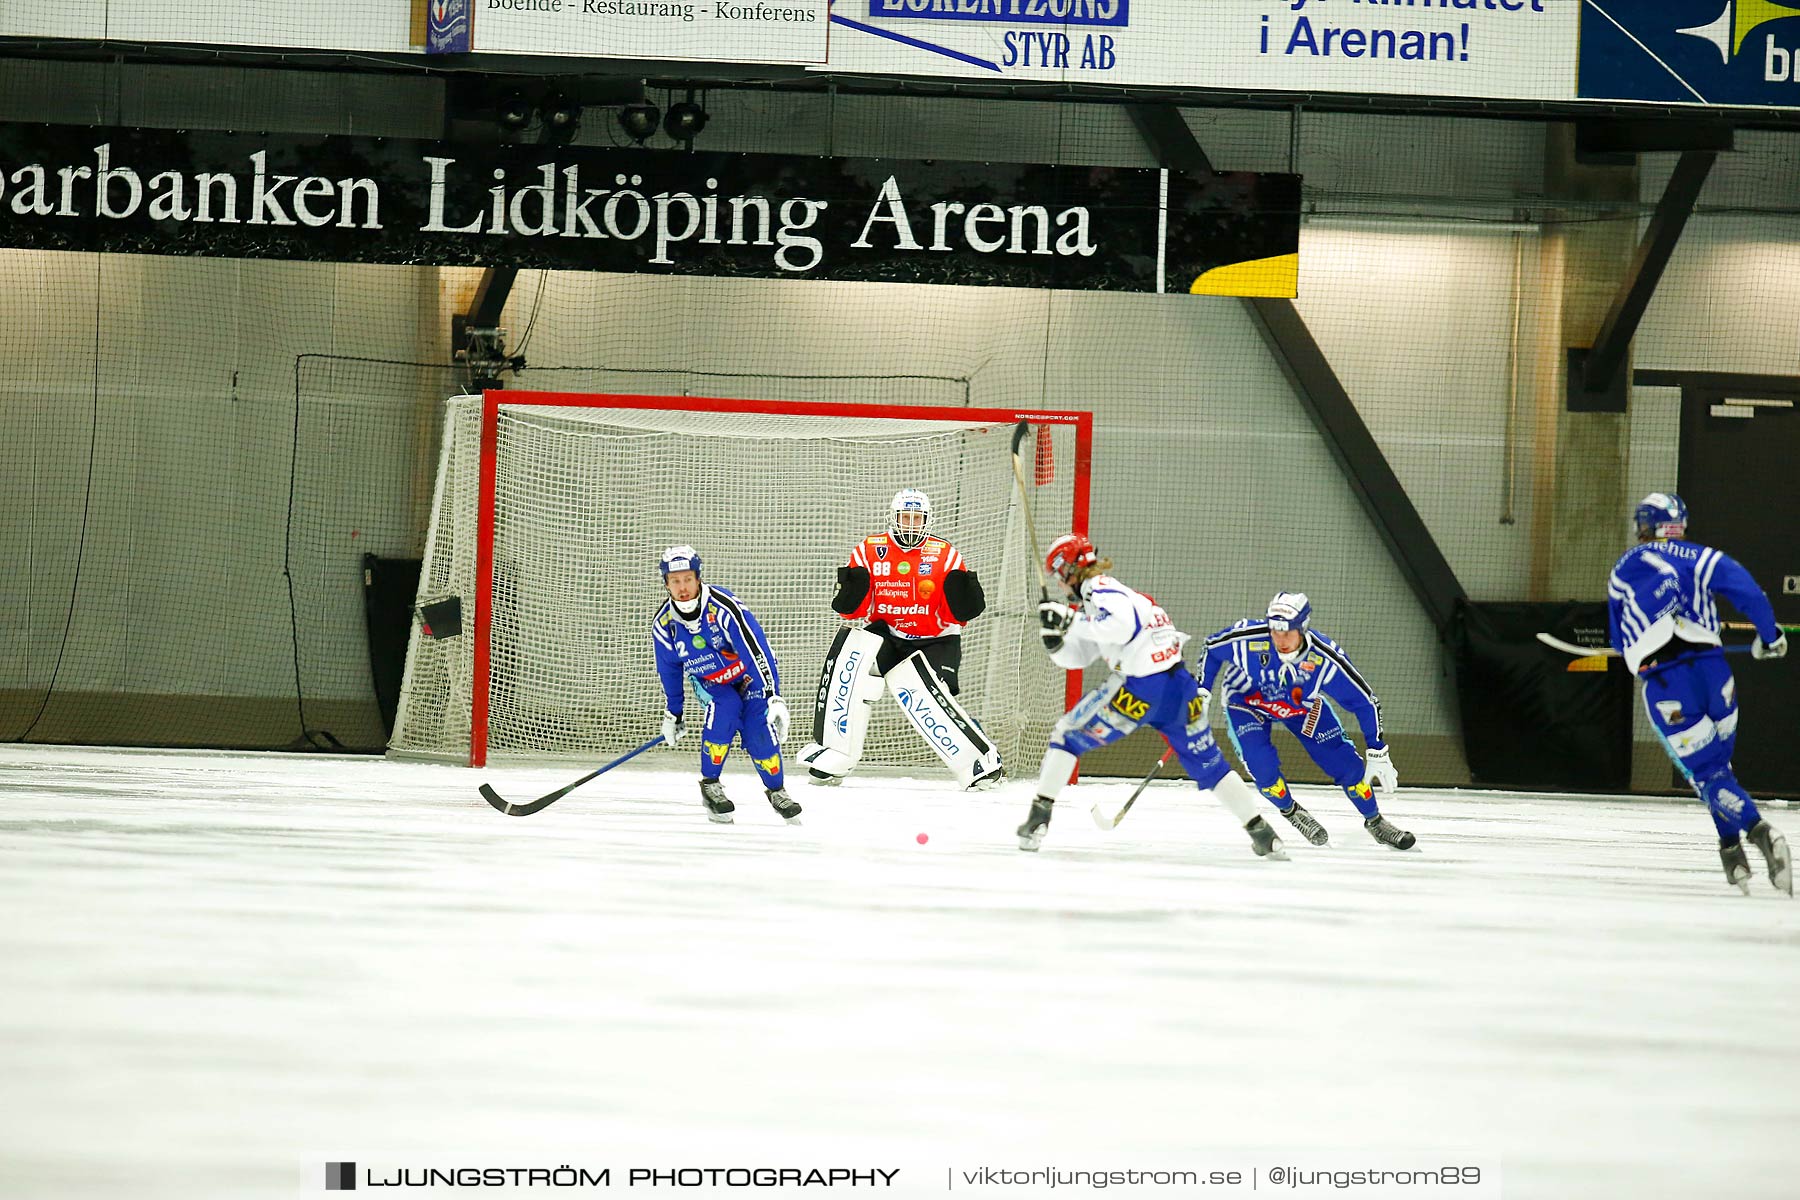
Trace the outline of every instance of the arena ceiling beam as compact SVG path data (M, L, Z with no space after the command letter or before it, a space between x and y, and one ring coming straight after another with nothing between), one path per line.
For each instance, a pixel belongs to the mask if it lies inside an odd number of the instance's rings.
M1430 618L1441 640L1447 640L1457 601L1466 597L1465 591L1322 350L1291 300L1246 297L1243 302L1258 330L1402 574ZM1177 107L1168 105L1128 105L1135 126L1163 166L1191 173L1214 173L1213 166Z
M1602 322L1591 350L1571 350L1571 362L1579 365L1579 376L1570 371L1570 409L1577 408L1576 386L1587 397L1618 395L1616 401L1600 411L1625 411L1622 367L1632 340L1686 226L1718 153L1711 149L1683 150L1658 202L1619 289ZM1593 410L1597 405L1582 405L1583 410Z

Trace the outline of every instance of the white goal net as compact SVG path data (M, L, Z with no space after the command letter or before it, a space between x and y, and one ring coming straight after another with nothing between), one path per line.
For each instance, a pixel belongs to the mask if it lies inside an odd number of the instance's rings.
M965 628L961 697L1015 769L1038 752L1065 699L1065 678L1036 644L1037 572L1011 460L1014 420L984 411L788 403L774 413L748 401L543 396L499 403L488 459L493 480L491 521L481 521L483 398L461 396L449 402L419 598L460 597L464 632L453 638L428 638L415 618L391 753L482 763L490 758L611 757L656 735L664 703L654 667L649 620L663 596L657 562L665 546L690 543L702 554L706 581L731 588L760 620L776 654L783 692L794 712L787 752L806 741L823 657L843 620L829 608L837 574L858 539L886 528L892 494L904 487L923 488L933 503L933 531L956 545L983 582L989 610ZM1022 458L1040 545L1069 528L1078 488L1075 425L1034 423ZM887 699L871 725L865 762L894 766L937 763ZM482 594L478 568L481 530L491 523L491 583Z

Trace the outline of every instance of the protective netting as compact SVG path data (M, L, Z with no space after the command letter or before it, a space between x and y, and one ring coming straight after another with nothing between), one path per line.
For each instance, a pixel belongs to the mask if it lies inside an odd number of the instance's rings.
M491 648L486 752L534 757L612 754L653 737L664 705L651 650L649 619L663 598L655 560L666 545L691 544L703 555L705 580L729 587L760 621L775 651L784 691L804 731L824 654L842 621L828 606L836 573L859 538L886 528L892 495L902 487L921 487L933 500L933 532L951 541L982 579L991 606L964 630L963 701L1012 762L1044 737L1063 704L1062 676L1036 647L1032 543L1012 468L1010 424L855 415L764 415L728 409L610 408L599 395L587 406L501 405L496 434ZM473 638L481 401L466 396L450 402L421 583L422 599L457 595L463 602L466 636L436 640L415 629L392 748L396 753L468 758L476 680ZM1065 427L1037 427L1049 446L1025 445L1030 508L1042 541L1068 525L1075 470L1073 431ZM922 765L935 759L890 703L881 704L870 729L867 762Z
M443 401L468 384L449 321L469 308L478 270L0 251L0 708L0 739L284 747L337 743L377 751L387 737L371 684L362 555L415 561L423 553ZM1403 783L1467 783L1450 656L1242 303L1233 299L521 270L499 323L528 369L502 373L509 388L1087 411L1097 414L1092 532L1125 580L1156 595L1183 630L1202 635L1262 609L1274 591L1300 587L1380 696ZM1637 385L1627 414L1566 412L1567 350L1592 344L1677 156L1597 163L1578 155L1568 123L1195 107L1183 115L1217 168L1299 172L1305 180L1298 310L1467 594L1482 600L1601 599L1632 501L1679 478L1681 391ZM1800 136L1743 128L1714 167L1635 338L1627 368L1793 376L1800 314ZM715 89L700 150L1151 166L1157 159L1122 105ZM256 71L19 61L0 77L0 119L435 136L444 126L435 83ZM1669 765L1643 730L1637 786L1667 789ZM610 114L590 109L577 140L608 145L621 136ZM1800 511L1791 473L1768 478L1768 512ZM780 487L760 482L721 502L775 510ZM1746 427L1777 432L1794 415L1765 411ZM1290 745L1295 778L1316 779ZM1746 738L1765 719L1746 702ZM784 661L790 682L814 670Z

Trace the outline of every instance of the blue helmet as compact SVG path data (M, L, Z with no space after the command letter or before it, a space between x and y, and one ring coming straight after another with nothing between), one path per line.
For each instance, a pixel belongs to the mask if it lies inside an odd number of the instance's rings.
M687 545L670 546L662 553L659 564L661 577L665 580L672 571L693 571L698 577L702 569L701 555L692 547Z
M1305 631L1312 615L1310 601L1306 594L1298 592L1280 592L1268 604L1266 615L1270 629L1281 631Z
M1640 540L1678 538L1685 537L1688 514L1686 503L1675 493L1655 492L1644 498L1634 510L1633 523L1635 531Z

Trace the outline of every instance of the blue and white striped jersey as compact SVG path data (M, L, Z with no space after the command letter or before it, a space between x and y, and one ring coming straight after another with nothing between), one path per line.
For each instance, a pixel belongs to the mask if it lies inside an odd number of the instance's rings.
M728 589L706 584L700 597L700 612L694 621L685 621L675 611L671 600L665 599L651 620L656 664L665 693L668 711L680 715L684 709L684 675L693 676L705 689L721 686L742 688L747 698L773 697L780 692L776 659L756 618Z
M1639 544L1624 553L1613 568L1608 585L1610 639L1631 670L1637 673L1645 659L1678 638L1697 647L1720 646L1720 617L1714 594L1726 596L1754 625L1766 645L1780 638L1771 603L1746 568L1721 551L1677 538Z
M1283 662L1273 643L1267 618L1248 618L1206 639L1204 656L1195 672L1203 688L1221 693L1226 704L1247 708L1280 719L1303 716L1326 698L1356 718L1370 750L1384 746L1380 702L1346 654L1333 639L1310 628L1305 631L1303 644L1290 662Z

